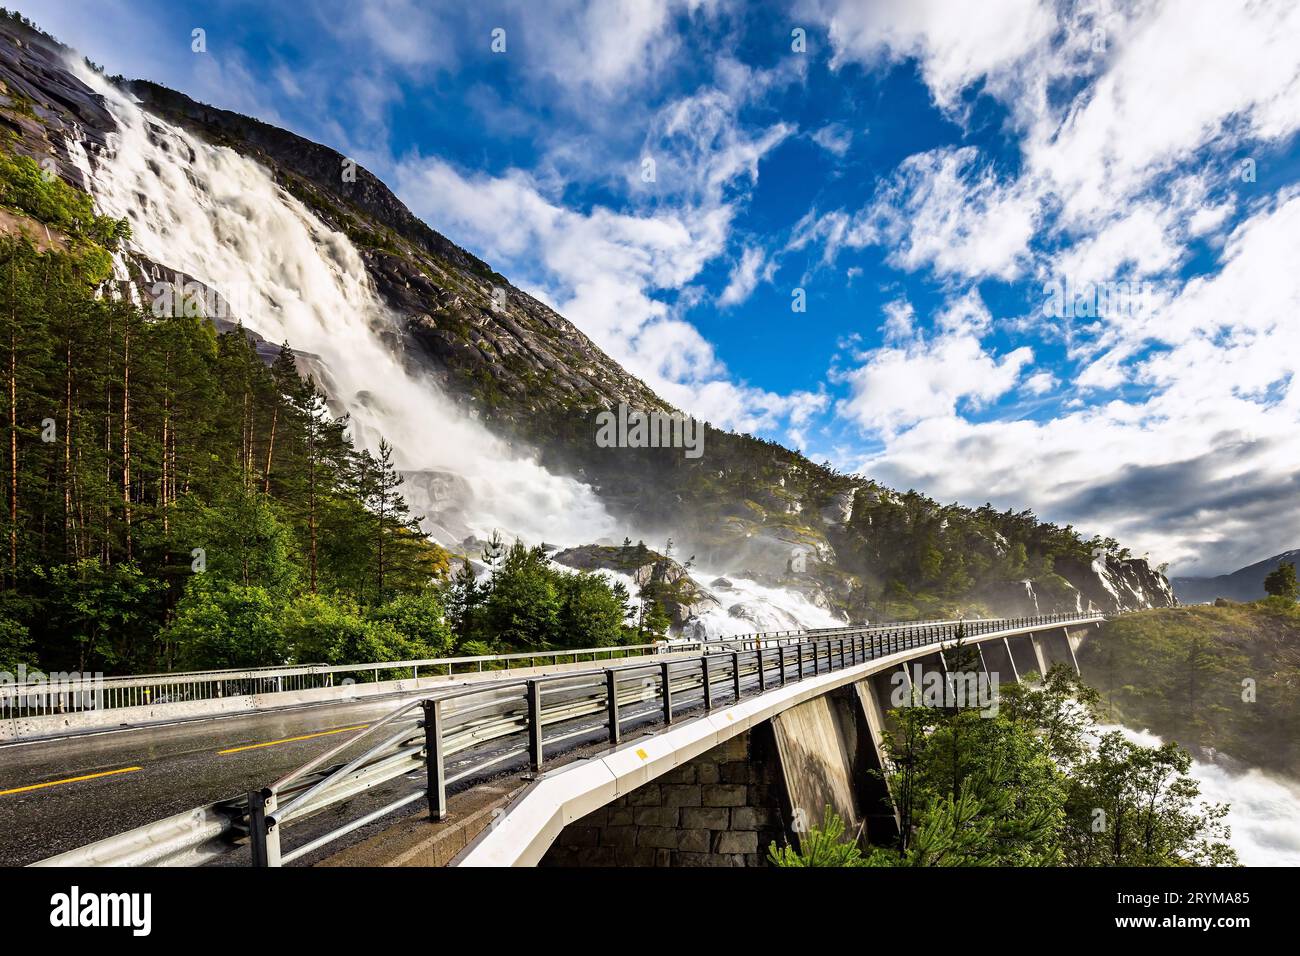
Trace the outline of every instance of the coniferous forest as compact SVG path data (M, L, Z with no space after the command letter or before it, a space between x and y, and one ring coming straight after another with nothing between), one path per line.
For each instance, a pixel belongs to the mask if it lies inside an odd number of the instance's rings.
M530 647L588 646L628 640L626 593L595 575L565 575L522 546L505 553L491 580L477 585L468 571L451 580L448 552L423 537L404 499L387 444L371 455L350 442L346 420L332 417L321 389L299 373L287 342L268 367L242 327L220 333L194 309L173 309L159 318L114 289L110 255L129 234L126 223L94 215L89 196L42 172L30 159L0 156L0 203L52 230L39 246L22 234L0 236L0 333L4 349L3 555L0 561L0 667L121 673L293 663L356 663Z

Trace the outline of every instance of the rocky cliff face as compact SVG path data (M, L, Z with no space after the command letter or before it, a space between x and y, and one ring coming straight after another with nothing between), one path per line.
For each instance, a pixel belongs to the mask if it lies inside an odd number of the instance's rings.
M911 493L901 495L860 476L843 475L768 441L707 429L702 458L688 459L669 450L597 447L594 414L621 402L647 412L670 406L606 355L565 318L516 287L485 263L415 217L379 179L335 151L254 119L204 105L148 81L120 82L148 111L206 141L233 149L264 165L284 192L305 204L325 226L347 235L358 250L373 284L398 318L391 346L496 435L536 450L547 468L582 478L632 535L658 541L672 535L711 579L719 572L741 574L758 584L797 592L815 606L855 619L952 612L1026 613L1094 606L1110 610L1174 604L1167 581L1141 561L1107 560L1099 570L1088 561L1089 548L1068 530L1040 524L1030 516L945 506ZM0 17L0 147L45 162L76 187L88 188L76 159L83 154L91 170L113 143L115 122L99 97L68 68L72 52L14 20ZM169 263L144 258L137 250L123 257L135 294L147 302L149 279L176 273ZM410 482L455 480L442 474L407 476ZM701 610L686 600L677 616L685 620Z
M1145 559L1124 559L1111 556L1100 557L1091 562L1070 556L1064 556L1056 560L1053 579L1011 581L999 586L984 596L991 606L1002 609L1002 613L1020 616L1081 611L1100 611L1108 614L1159 607L1174 607L1178 602L1168 581L1163 574L1151 568Z
M482 416L527 438L536 419L622 401L639 408L668 408L651 390L602 352L568 320L512 284L485 263L417 219L377 177L334 150L246 116L200 104L179 93L139 79L123 85L146 109L216 144L227 145L264 164L287 191L308 205L327 226L347 234L363 255L376 288L402 320L406 334L404 342L449 389Z

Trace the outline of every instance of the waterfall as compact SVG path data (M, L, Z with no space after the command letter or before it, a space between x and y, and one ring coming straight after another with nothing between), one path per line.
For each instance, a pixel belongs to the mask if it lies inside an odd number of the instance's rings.
M694 640L715 640L730 636L768 631L836 627L844 626L846 622L829 611L815 605L803 594L789 590L761 585L749 579L732 576L727 577L725 586L717 584L718 576L696 569L697 580L706 585L707 594L718 601L719 607L706 610L689 620L682 629L682 637ZM621 583L627 590L635 608L640 587L631 575L608 569L597 569L611 583ZM564 565L554 564L557 569L568 572L573 570ZM635 611L629 618L629 623L635 622Z
M287 340L319 375L334 409L351 415L351 436L360 447L376 451L382 436L394 447L394 464L408 477L403 491L427 533L448 545L472 534L487 538L494 529L531 541L580 544L613 534L616 524L588 485L548 472L536 460L518 455L451 404L418 369L409 369L391 343L401 341L397 318L375 292L360 254L346 236L327 228L309 209L278 186L264 167L229 148L210 145L146 112L83 65L76 73L103 97L120 128L92 171L83 152L75 151L100 212L130 220L133 246L149 258L197 278L237 306L234 314L273 344Z
M726 585L713 584L719 577L710 572L698 571L698 580L708 587L709 593L721 603L721 608L704 611L692 622L694 635L701 639L715 639L732 635L778 630L842 627L846 622L829 611L816 605L803 594L796 591L763 585L746 578L726 574Z
M1208 803L1227 803L1231 807L1225 820L1231 829L1230 843L1236 851L1242 864L1249 866L1300 866L1300 783L1253 768L1235 769L1229 760L1210 762L1193 759L1188 775L1200 785L1200 799ZM1118 725L1104 725L1097 728L1098 735L1117 729L1137 745L1157 748L1164 742L1154 734Z
M403 493L426 533L445 545L457 545L471 535L485 540L497 529L506 537L563 546L586 544L623 533L589 485L548 471L533 458L521 456L453 406L421 369L410 367L401 357L399 319L375 291L361 256L347 236L329 228L302 203L276 184L267 168L227 147L212 145L151 114L83 65L71 64L80 79L103 96L118 125L106 153L92 161L77 141L68 142L70 154L85 176L99 212L130 220L133 248L159 264L199 280L230 303L232 315L274 345L287 340L328 394L333 411L350 415L350 433L358 446L375 452L382 437L393 446L394 462L405 477ZM705 615L694 630L713 636L767 629L826 626L843 623L802 596L737 578L731 592L718 595L723 607Z
M1022 581L1028 601L1032 604L1034 616L1041 613L1036 593L1031 580L1026 579Z

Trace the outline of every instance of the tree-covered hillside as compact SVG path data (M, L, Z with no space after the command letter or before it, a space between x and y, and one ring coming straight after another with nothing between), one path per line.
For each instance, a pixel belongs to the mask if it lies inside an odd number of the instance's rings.
M0 203L58 231L42 251L23 235L0 237L0 329L5 383L3 613L3 664L125 671L182 665L213 666L368 655L362 644L385 656L424 650L419 628L392 627L362 613L421 593L447 566L446 555L413 532L387 451L375 457L353 448L314 385L300 377L287 347L268 368L241 329L221 334L186 307L160 318L111 293L108 255L126 233L125 225L92 215L88 196L43 173L29 158L0 157ZM347 638L323 637L321 619L336 615L357 633Z
M1132 727L1144 727L1186 746L1214 748L1251 765L1300 776L1300 610L1290 598L1274 597L1249 604L1228 603L1146 611L1113 619L1083 645L1078 660L1086 678L1102 692L1103 712Z
M515 546L489 581L476 586L449 580L449 555L418 532L385 443L373 455L352 445L344 420L331 417L322 391L301 375L287 342L269 366L242 327L219 333L198 300L175 302L170 310L142 309L110 278L111 254L129 233L125 223L94 215L88 196L45 172L30 158L0 154L0 210L7 226L0 238L0 340L4 403L2 554L0 558L0 670L30 669L129 672L307 662L347 663L432 657L450 653L620 643L638 636L626 623L628 595L596 575L566 575L546 567L539 553Z

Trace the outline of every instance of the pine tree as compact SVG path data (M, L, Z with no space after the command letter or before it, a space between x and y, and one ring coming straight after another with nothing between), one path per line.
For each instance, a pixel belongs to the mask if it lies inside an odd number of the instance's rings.
M1296 570L1294 563L1283 563L1265 577L1263 584L1267 594L1290 600L1295 600L1298 590Z

